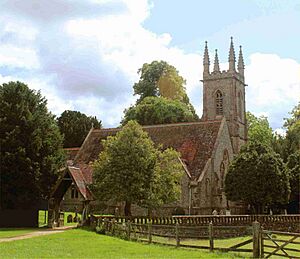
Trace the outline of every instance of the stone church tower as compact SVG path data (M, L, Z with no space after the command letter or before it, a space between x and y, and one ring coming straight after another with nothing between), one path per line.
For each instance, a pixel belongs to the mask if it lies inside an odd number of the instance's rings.
M236 71L236 61L234 47L232 37L231 40L229 54L229 70L220 72L218 54L216 49L215 55L213 71L210 73L210 62L207 44L207 41L205 45L203 64L204 65L203 76L203 113L202 120L206 121L213 120L218 120L225 117L228 125L234 153L238 153L241 147L247 138L246 122L245 95L244 64L241 46L240 47L238 62Z

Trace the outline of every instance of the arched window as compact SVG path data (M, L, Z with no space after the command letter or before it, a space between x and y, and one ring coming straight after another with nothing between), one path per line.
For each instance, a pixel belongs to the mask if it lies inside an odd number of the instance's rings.
M219 89L216 93L215 101L216 103L216 115L223 115L223 96L220 90Z

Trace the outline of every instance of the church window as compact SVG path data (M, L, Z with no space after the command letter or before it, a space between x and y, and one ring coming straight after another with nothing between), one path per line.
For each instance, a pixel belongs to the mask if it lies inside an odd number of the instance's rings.
M223 96L221 92L221 91L218 90L216 93L216 115L223 115Z

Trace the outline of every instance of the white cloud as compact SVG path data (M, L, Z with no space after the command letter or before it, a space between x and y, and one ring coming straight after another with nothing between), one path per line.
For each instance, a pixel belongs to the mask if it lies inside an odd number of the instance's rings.
M165 60L176 67L187 82L186 88L189 96L199 115L202 115L202 85L199 81L202 77L202 56L197 53L186 53L178 47L171 47L172 39L171 35L166 33L158 35L144 28L143 21L150 15L151 5L147 0L114 0L68 1L56 0L52 1L44 0L19 1L18 0L4 1L3 7L0 11L3 15L0 21L0 62L0 82L17 79L28 83L31 88L38 89L47 97L50 110L57 114L66 109L75 109L90 115L95 115L103 121L104 126L117 126L123 114L123 110L133 103L135 99L132 95L132 84L138 80L137 70L146 62L150 62L154 60ZM247 109L254 112L266 112L272 120L281 116L283 112L276 112L274 108L277 104L287 105L284 112L291 110L291 104L299 99L299 64L292 60L285 60L275 55L256 54L251 56L251 62L246 68L246 80L249 85L247 89Z
M257 113L263 113L267 114L273 127L280 127L282 124L282 119L289 116L288 113L300 100L300 64L294 60L290 59L281 58L277 55L273 54L269 54L255 53L250 56L250 64L246 68L245 73L247 84L250 85L246 88L247 98L247 106L250 111Z

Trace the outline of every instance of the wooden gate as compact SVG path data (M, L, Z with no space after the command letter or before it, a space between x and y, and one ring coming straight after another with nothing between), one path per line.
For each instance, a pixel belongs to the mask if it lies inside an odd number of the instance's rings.
M283 257L294 258L300 258L300 251L299 247L300 243L300 233L295 233L275 231L266 230L262 230L261 233L261 257L264 258L268 258L274 255Z

